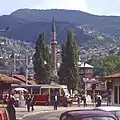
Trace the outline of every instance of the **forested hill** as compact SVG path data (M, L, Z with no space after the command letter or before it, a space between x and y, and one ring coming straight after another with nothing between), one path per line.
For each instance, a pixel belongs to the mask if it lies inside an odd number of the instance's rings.
M24 19L30 21L47 21L51 22L53 16L55 16L56 21L60 21L72 23L76 25L85 25L89 27L97 29L98 31L105 32L111 34L115 34L120 35L120 31L119 33L120 27L120 16L100 16L94 15L80 11L74 10L58 10L60 9L42 10L26 9L20 9L16 11L12 13L11 12L11 16L16 16L16 17Z
M120 27L120 17L112 16L97 16L86 13L81 11L69 10L43 10L25 9L20 9L14 12L9 15L0 16L0 29L7 27L11 28L10 29L9 31L2 33L0 33L0 36L5 36L9 38L18 39L24 41L26 41L35 42L40 32L45 32L46 36L47 43L50 43L51 37L51 25L53 16L55 17L57 30L57 39L58 43L60 43L65 40L66 40L66 33L68 29L73 29L73 30L75 34L74 34L78 44L80 45L84 43L87 43L87 41L93 40L94 36L96 41L96 38L98 38L98 33L102 34L102 39L106 38L106 34L105 36L106 32L109 36L107 36L107 37L111 38L114 34L118 36L120 35L119 29ZM111 40L107 39L107 42L111 42ZM103 35L104 33L104 37Z

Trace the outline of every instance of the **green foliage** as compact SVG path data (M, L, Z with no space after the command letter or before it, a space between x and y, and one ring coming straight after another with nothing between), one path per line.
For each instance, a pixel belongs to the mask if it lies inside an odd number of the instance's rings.
M118 66L120 63L120 56L113 54L110 55L105 57L102 62L102 66L104 67L105 71L106 72L103 74L108 75L115 73L120 72L117 68L118 68Z
M73 38L73 35L71 30L70 29L67 33L67 42L66 40L64 44L62 44L62 50L61 54L62 60L61 66L59 71L58 74L60 78L60 82L61 84L65 84L67 85L69 89L74 89L76 88L76 84L78 79L77 64L79 56L78 55L78 48Z
M111 54L107 56L106 56L102 59L98 60L94 58L88 62L96 68L104 68L104 72L103 75L110 75L115 73L119 73L120 71L120 55L119 54L115 55L117 54Z
M49 79L50 69L47 68L50 66L50 56L48 48L45 42L45 37L44 33L41 33L39 36L38 40L37 40L35 49L36 51L33 58L34 69L35 73L35 77L37 81L38 84L43 83L47 83L49 82L48 77ZM47 65L44 65L45 60L47 63Z

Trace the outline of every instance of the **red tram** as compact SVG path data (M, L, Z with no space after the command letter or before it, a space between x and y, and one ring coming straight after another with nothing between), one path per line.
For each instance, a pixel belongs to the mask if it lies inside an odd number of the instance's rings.
M62 98L63 96L67 98L71 97L70 96L69 92L66 85L62 85L52 83L50 84L33 85L12 85L12 89L17 88L24 88L28 90L30 94L34 95L35 103L38 104L48 105L52 104L53 99L52 98L54 94L54 91L57 91L59 98L59 104L62 105Z

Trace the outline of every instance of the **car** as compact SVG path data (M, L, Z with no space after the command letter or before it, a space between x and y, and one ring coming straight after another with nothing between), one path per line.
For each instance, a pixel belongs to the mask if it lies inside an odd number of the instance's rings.
M59 120L119 120L113 113L105 111L99 110L86 109L84 110L73 110L62 113Z
M114 106L102 106L94 108L94 110L99 110L108 111L114 113L119 119L120 120L120 107Z

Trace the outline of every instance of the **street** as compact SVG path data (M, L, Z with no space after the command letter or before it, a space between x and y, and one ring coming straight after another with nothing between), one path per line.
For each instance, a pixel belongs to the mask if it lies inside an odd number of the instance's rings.
M59 117L61 114L62 113L69 110L85 109L93 109L93 108L92 106L84 107L83 106L79 107L75 106L69 107L58 107L58 110L53 110L53 107L51 106L39 106L37 107L36 105L35 110L34 112L28 112L30 113L26 112L25 108L24 110L22 109L18 111L17 110L17 115L18 119L27 120L59 120Z
M85 109L92 109L94 108L92 104L88 104L88 105L87 107L83 107L83 105L80 106L82 107L78 107L77 104L74 104L70 107L58 107L58 108L57 112L56 110L54 110L53 106L34 106L34 109L36 109L32 112L27 112L27 109L25 108L16 108L16 113L17 119L28 120L55 120L53 119L57 120L62 112L70 110ZM107 105L104 103L102 103L102 106Z
M24 117L23 120L59 120L60 114L65 111L56 111L54 112L42 113L34 115Z

